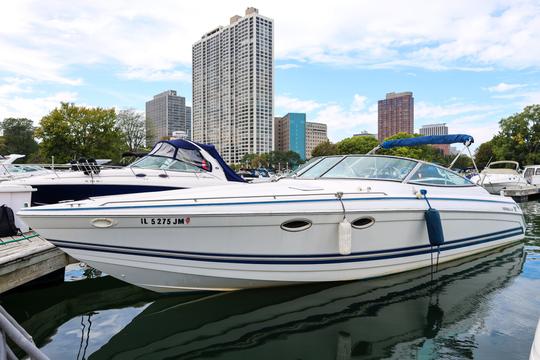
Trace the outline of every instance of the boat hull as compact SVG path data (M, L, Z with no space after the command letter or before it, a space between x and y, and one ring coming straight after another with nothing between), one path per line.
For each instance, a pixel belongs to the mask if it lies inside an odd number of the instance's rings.
M358 210L347 211L347 219L351 222L360 217L370 216L375 222L367 228L352 229L352 251L350 255L339 255L338 226L343 217L335 201L327 205L325 211L313 212L308 204L297 213L286 213L278 211L212 214L211 210L195 212L162 211L161 214L125 215L108 214L105 219L114 225L106 229L91 226L93 221L101 221L99 215L72 215L66 222L66 214L59 218L32 216L32 227L39 229L40 234L72 256L117 278L154 291L167 292L198 290L232 290L313 282L344 281L377 277L430 266L438 261L442 263L474 254L521 240L524 235L524 225L521 213L516 206L484 204L475 211L465 210L453 202L431 200L441 211L445 242L440 248L430 246L424 215L425 202L416 200L398 201L391 211L373 200L354 205ZM284 231L280 225L286 221L298 218L310 219L312 225L308 230L297 232Z

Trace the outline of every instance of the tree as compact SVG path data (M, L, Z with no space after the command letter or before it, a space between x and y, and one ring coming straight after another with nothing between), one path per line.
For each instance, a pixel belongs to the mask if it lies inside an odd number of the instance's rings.
M32 120L24 118L6 118L0 125L3 132L3 136L5 143L5 153L14 153L26 155L25 161L33 154L38 151L38 145L34 138L34 128Z
M336 144L334 144L327 140L327 141L321 143L316 146L312 151L312 157L315 157L333 155L338 154L338 150Z
M54 155L56 162L67 162L81 157L94 158L109 158L118 161L122 152L126 147L123 140L123 134L116 125L115 109L91 108L76 106L72 103L61 103L60 107L53 110L47 115L41 119L40 126L36 131L36 135L43 140L40 144L40 151L43 157L47 159Z
M378 141L374 137L368 136L355 136L341 140L336 145L339 154L365 154L367 153L378 145Z
M132 109L128 109L126 110L122 110L117 114L116 125L119 128L123 135L125 143L129 151L137 151L145 147L146 134L145 131L145 120L141 113L137 113Z
M475 156L475 161L479 169L481 169L485 167L489 162L496 161L496 157L493 151L493 145L492 141L488 141L488 142L483 143L476 149Z
M522 165L534 164L540 162L540 105L536 104L525 107L522 112L503 119L499 122L500 130L498 134L492 139L493 147L493 151L496 157L501 160L513 160L517 161Z
M428 145L420 145L422 146L404 147L398 147L386 150L379 150L378 153L381 154L419 159L444 165L449 165L449 164L440 150ZM388 140L400 139L418 137L422 135L417 134L410 134L403 132L401 132L385 139L385 141Z

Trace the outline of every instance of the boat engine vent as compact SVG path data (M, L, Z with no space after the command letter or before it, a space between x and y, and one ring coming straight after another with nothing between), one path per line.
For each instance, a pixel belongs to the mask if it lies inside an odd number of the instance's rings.
M351 223L352 227L356 229L362 229L367 228L371 226L375 223L375 219L372 217L361 217L359 218L358 218Z
M304 219L295 219L287 221L286 221L281 224L281 229L291 232L298 232L303 231L308 229L312 226L312 222L310 220Z

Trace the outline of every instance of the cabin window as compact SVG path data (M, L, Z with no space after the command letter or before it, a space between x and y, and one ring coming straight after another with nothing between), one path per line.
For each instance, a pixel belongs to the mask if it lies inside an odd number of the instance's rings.
M540 175L540 168L537 168L536 171L536 175Z
M178 148L176 155L176 159L181 161L198 167L204 170L208 171L212 170L210 162L206 160L198 150L194 150L188 149Z
M175 147L165 142L160 142L162 143L158 143L150 153L149 155L159 156L168 157L172 158L176 149Z
M534 168L529 168L525 170L524 177L527 178L531 178L534 174ZM537 169L537 174L540 174L540 168Z
M451 186L461 186L474 185L469 180L447 169L438 166L427 164L422 164L412 176L408 182L430 185Z

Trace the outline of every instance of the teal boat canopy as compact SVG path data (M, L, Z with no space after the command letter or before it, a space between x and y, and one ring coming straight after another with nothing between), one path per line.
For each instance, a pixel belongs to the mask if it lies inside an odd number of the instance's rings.
M461 143L467 146L473 143L474 141L473 137L469 135L463 134L457 134L453 135L437 135L409 138L390 140L383 142L380 146L380 148L387 149L398 147L406 147L423 145L438 144L448 144Z

